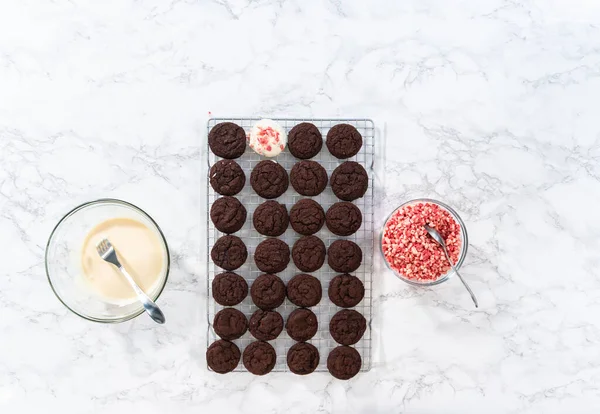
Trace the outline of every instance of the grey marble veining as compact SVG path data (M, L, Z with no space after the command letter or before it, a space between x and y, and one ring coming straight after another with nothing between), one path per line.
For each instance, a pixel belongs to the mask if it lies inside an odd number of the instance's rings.
M584 0L343 1L293 0L55 1L7 0L0 4L0 276L0 411L4 413L216 413L597 413L600 408L600 280L598 252L600 245L600 123L600 5ZM320 373L301 379L290 374L218 376L205 369L204 191L206 170L205 127L208 115L372 117L378 126L376 216L382 220L399 203L413 197L439 198L455 207L467 223L471 245L462 272L478 295L481 307L476 311L457 279L432 289L415 289L394 278L376 257L372 370L344 383ZM58 219L75 204L99 197L118 197L142 206L163 227L172 251L173 267L168 286L159 301L169 323L159 328L145 317L113 327L89 323L67 312L49 289L44 270L44 250L48 235Z

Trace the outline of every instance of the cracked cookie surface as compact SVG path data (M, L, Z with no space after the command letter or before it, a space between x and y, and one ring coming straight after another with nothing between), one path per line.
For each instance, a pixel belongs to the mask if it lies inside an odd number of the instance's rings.
M226 270L232 271L238 268L244 264L247 258L247 250L245 245L241 239L236 236L228 235L220 238L216 241L211 251L211 258L216 265Z
M321 150L323 143L322 135L319 130L314 124L306 122L298 124L291 129L288 135L288 148L293 156L300 159L308 159L317 155Z
M257 232L263 235L275 237L283 234L287 229L289 222L289 218L286 206L273 200L269 200L257 207L253 214L253 224Z
M231 196L235 195L241 191L245 185L246 179L245 175L241 167L234 160L220 160L212 166L209 173L211 186L218 194L226 196Z
M327 253L329 266L335 271L342 273L349 273L358 269L362 261L362 251L356 243L348 240L335 240L330 246Z
M252 299L256 306L263 310L271 310L280 306L283 302L285 298L285 292L286 290L284 282L278 277L272 274L262 274L253 283L250 290Z
M340 236L348 236L354 234L360 227L362 223L362 214L359 208L355 205L349 202L339 202L332 205L328 210L326 214L326 224L328 229L333 233Z
M283 330L283 317L276 311L265 310L259 309L253 313L250 319L249 328L250 333L257 339L260 340L267 341L276 339Z
M211 129L208 135L208 141L211 151L216 155L223 158L230 159L238 158L245 152L246 146L246 135L243 128L232 122L224 122L216 125Z
M279 164L270 160L263 160L257 164L251 172L250 181L252 187L257 194L262 197L268 199L273 199L279 197L288 189L289 183L288 175L285 169Z
M362 314L354 310L344 309L335 314L332 318L329 325L330 333L334 340L342 345L352 345L357 343L362 337L366 329L366 320Z
M269 343L262 341L256 341L247 346L244 350L243 355L243 363L246 369L251 373L257 375L264 375L270 372L274 368L276 361L276 351Z
M288 245L281 240L274 238L270 238L261 242L256 248L254 254L254 260L258 268L262 271L268 273L278 273L283 271L289 263L290 259L290 250Z
M357 154L361 149L363 142L362 136L354 126L347 124L339 124L332 127L327 134L326 143L328 149L330 153L339 159L344 159L349 158Z
M318 323L316 315L311 310L304 308L300 308L295 310L290 314L286 323L286 331L291 338L299 342L307 341L315 335L318 329Z
M315 236L305 236L296 241L292 249L292 258L297 268L304 272L312 272L318 270L324 264L326 253L326 247L322 240Z
M301 199L290 209L290 223L293 229L298 233L302 235L311 235L319 231L322 227L325 221L325 213L320 204L313 200L309 199Z
M321 282L314 276L307 274L298 274L289 281L287 285L287 298L294 304L301 307L311 307L317 305L320 301L322 297L322 289Z
M335 168L335 169L331 176L331 187L334 194L343 201L351 201L363 197L368 188L368 175L364 167L358 163L353 161L346 161Z
M315 196L321 193L327 187L328 178L326 170L318 163L314 161L306 160L297 163L293 166L290 175L290 180L293 187L299 194L306 196Z
M248 293L248 285L244 278L233 272L225 272L218 275L213 279L212 286L212 296L217 303L224 306L233 306L238 304L244 300Z
M216 200L211 207L210 213L210 217L213 223L218 230L224 233L234 233L240 230L246 221L247 213L246 209L236 197L226 196Z

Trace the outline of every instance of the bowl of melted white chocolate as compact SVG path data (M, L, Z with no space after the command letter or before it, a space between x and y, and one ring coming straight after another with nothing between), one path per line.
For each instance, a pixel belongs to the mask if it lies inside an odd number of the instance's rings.
M168 277L170 260L167 243L163 234L156 222L140 208L124 201L113 199L101 199L78 206L64 216L56 226L49 238L46 250L46 271L51 287L58 298L69 310L86 319L98 322L111 323L121 322L134 318L143 312L143 308L131 286L115 266L102 260L97 251L96 246L102 239L108 239L114 247L122 264L138 285L152 300L156 301L165 287Z

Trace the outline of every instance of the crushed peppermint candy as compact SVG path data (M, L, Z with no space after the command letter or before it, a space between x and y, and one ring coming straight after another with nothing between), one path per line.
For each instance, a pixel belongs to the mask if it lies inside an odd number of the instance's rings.
M279 155L285 148L287 141L287 135L284 129L275 121L268 119L260 119L252 128L247 137L249 145L254 151L260 155L271 157Z
M448 272L451 268L442 249L425 230L424 225L427 224L437 230L445 240L451 260L455 265L458 260L462 245L460 225L447 210L434 203L425 202L418 203L404 206L393 213L384 226L382 241L382 250L385 258L391 268L406 278L419 282L432 282Z

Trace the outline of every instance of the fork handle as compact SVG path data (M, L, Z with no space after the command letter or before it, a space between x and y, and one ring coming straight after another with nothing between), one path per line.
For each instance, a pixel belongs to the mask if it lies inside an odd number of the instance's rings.
M127 271L121 264L118 267L122 274L123 274L134 290L138 298L142 304L145 310L148 314L156 323L163 324L165 323L165 316L155 302L150 299L146 294L138 285Z

